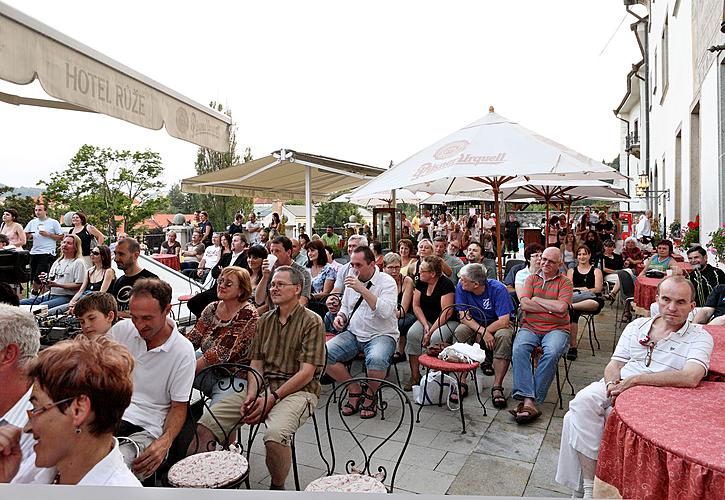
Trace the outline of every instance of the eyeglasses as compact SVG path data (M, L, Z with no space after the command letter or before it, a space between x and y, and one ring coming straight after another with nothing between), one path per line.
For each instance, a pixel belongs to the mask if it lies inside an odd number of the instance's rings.
M74 400L77 397L73 397L65 398L65 399L45 405L39 408L37 408L26 410L27 415L29 420L31 420L35 417L47 411L60 404Z
M556 261L543 257L541 257L540 260L540 264L542 264L551 263L556 264Z
M420 271L420 273L429 273L433 272L433 271L429 269L425 269L421 268Z
M400 270L401 268L401 266L386 266L386 269L393 270Z
M235 286L238 284L232 281L218 281L216 286L231 287Z
M92 250L94 251L89 252L93 255L97 256L101 255L100 251L96 250Z
M653 351L656 343L650 340L649 332L645 338L639 341L640 345L647 347L647 352L645 358L645 367L649 367L651 363Z
M272 289L280 288L288 286L296 286L295 284L291 283L285 283L271 282L269 288Z

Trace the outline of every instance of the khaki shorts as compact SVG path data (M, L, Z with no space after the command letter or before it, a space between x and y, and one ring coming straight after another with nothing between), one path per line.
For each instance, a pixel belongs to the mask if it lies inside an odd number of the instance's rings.
M498 359L512 360L513 331L509 328L498 329L493 335L494 337L494 345L493 358ZM455 334L459 341L465 342L473 336L474 332L471 328L461 323L456 329ZM483 341L481 347L484 348ZM483 331L481 328L481 335Z
M318 397L311 393L299 391L285 397L276 403L265 419L266 430L263 442L271 441L289 447L294 434L306 421L314 411L317 405ZM240 418L240 409L247 395L246 389L240 393L237 393L223 400L211 407L214 417L206 410L198 423L209 429L216 437L218 441L223 441L220 436L234 434ZM268 394L269 399L274 397Z

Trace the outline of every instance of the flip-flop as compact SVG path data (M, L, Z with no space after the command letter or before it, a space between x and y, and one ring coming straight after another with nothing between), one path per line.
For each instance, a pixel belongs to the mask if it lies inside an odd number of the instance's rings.
M541 416L542 412L533 407L525 405L521 405L521 411L518 412L515 418L515 421L520 424L527 423L531 422ZM520 415L520 413L525 413L525 415Z

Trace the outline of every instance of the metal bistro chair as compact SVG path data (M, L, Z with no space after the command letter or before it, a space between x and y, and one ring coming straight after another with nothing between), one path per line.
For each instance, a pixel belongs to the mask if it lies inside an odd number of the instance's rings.
M569 376L569 365L572 362L567 362L566 356L565 354L561 356L557 362L556 379L557 395L559 404L559 408L563 410L562 384L561 384L559 372L559 361L563 360L565 372L565 379L571 389L571 396L575 396L575 390ZM534 375L538 364L539 359L543 354L543 349L538 345L532 352L531 357L532 375Z
M615 326L613 348L613 352L616 347L617 341L617 330L628 323L626 319L628 312L630 316L634 313L634 279L628 271L624 270L618 270L617 273L620 283L620 294L617 301L617 305L615 313ZM619 299L621 299L623 305L622 316L619 315Z
M234 383L235 378L249 379L248 374L253 377L258 387L257 396L263 398L266 407L267 392L264 379L261 374L248 365L233 363L224 363L207 367L198 374L200 385L208 392L202 392L201 402L204 412L210 414L223 434L217 437L221 442L215 440L205 443L200 442L196 424L194 427L193 443L195 443L194 453L179 461L170 468L167 477L169 485L173 487L196 488L229 489L239 488L243 482L250 489L249 476L249 458L252 445L262 423L247 424L247 440L243 439L242 429L244 426L242 414L230 429L223 429L218 418L214 415L209 390L213 388L241 393L243 389ZM193 390L189 401L195 396Z
M476 376L476 371L480 364L479 362L467 363L456 363L442 360L427 354L422 354L418 359L421 366L426 367L426 372L423 381L422 393L427 395L428 374L431 369L440 371L441 375L441 384L443 387L443 374L453 374L457 383L457 390L460 416L462 425L462 434L466 434L465 418L463 407L463 398L461 395L461 380L464 374L470 373L474 383L476 396L485 416L488 415L485 406L480 397L480 393ZM461 312L465 314L470 314L472 310L477 311L481 318L485 316L482 310L475 306L464 304L454 304L443 310L441 315L450 309ZM475 341L479 334L483 335L486 331L484 326L482 331L477 329L474 333L473 340ZM419 418L424 404L420 404L417 412L416 423L420 422ZM456 342L459 341L455 335L455 331L451 331L449 326L450 337ZM443 392L442 390L439 399L438 406L442 406L443 402Z
M327 400L325 407L325 421L332 463L328 475L312 481L304 491L327 492L347 492L392 493L397 472L410 440L413 429L413 410L410 400L399 387L383 379L360 377L346 381L337 386ZM365 448L365 440L361 441L355 430L350 428L348 419L342 415L343 402L347 400L350 384L358 383L366 389L371 381L379 384L374 397L380 399L379 393L385 391L387 400L393 405L400 405L401 410L397 418L397 424L371 451ZM342 443L335 443L334 436L331 427L331 418L336 423L341 421L355 444L352 450L346 453L344 469L336 471L344 473L335 474L338 457L335 449ZM393 459L385 455L384 462L395 461L395 465L391 472L382 464L374 462L377 452L386 445L390 446L391 439L397 435L395 442L403 441L402 447ZM345 439L345 444L350 443L349 439Z

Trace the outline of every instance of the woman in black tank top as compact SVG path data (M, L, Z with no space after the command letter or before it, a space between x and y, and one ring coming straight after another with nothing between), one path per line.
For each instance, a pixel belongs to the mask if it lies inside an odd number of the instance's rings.
M83 257L86 257L87 264L90 264L91 243L93 238L95 237L98 245L103 244L105 238L101 232L92 225L87 224L87 219L84 213L80 212L75 212L72 217L72 222L73 226L69 232L69 234L75 234L80 238Z
M591 262L591 251L586 245L582 245L576 250L577 265L567 271L568 278L572 281L574 291L572 307L570 311L570 347L566 358L573 361L577 356L578 320L582 313L598 313L604 305L604 300L600 296L603 284L603 274L601 270L593 266ZM589 298L576 297L578 294L592 292L597 297Z

